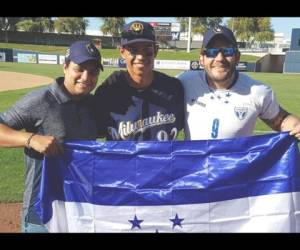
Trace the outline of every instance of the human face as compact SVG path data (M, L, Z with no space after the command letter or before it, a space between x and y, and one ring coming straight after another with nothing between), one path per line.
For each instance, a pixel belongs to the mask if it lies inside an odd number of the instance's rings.
M125 60L127 65L127 69L129 73L132 78L141 77L143 77L151 75L153 70L154 64L154 57L155 59L157 53L157 49L155 45L153 43L145 42L137 42L120 48L120 51L121 55Z
M64 85L70 95L73 99L80 99L92 91L95 87L97 83L100 70L99 66L94 60L89 60L79 65L71 61L67 64L64 64L64 70L65 78Z
M200 54L200 62L203 66L206 72L209 81L217 84L217 85L226 87L230 85L234 77L235 67L238 62L240 58L240 54L237 49L234 53L229 53L226 55L227 52L233 52L231 51L223 51L221 50L214 58L213 55L206 55L205 52ZM218 37L214 39L209 43L208 48L228 48L233 46L226 38L222 37Z

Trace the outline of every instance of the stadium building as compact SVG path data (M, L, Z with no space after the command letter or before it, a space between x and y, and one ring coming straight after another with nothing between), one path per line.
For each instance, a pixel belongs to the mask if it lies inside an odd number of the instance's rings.
M300 28L294 28L296 29L292 29L292 34L291 41L290 50L286 52L286 55L283 70L284 73L300 73Z

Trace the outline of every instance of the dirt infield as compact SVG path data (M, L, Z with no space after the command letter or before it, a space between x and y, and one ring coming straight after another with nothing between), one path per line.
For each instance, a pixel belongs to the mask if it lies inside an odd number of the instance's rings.
M54 80L48 77L22 73L0 71L0 91L12 90L19 89L34 87L44 85L51 83ZM22 203L0 203L0 233L3 232L16 233L21 231L21 215Z
M52 82L53 80L52 78L41 76L23 73L13 72L0 71L0 91L13 90L17 89L21 89L39 86L48 84Z
M0 203L0 233L8 232L10 233L14 233L21 232L21 215L22 203Z

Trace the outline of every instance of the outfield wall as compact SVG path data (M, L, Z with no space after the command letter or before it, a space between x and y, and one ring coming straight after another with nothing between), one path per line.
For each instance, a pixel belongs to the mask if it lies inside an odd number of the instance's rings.
M12 62L13 60L13 53L12 49L0 48L0 61L5 62Z
M27 63L31 63L52 64L62 64L64 61L64 56L56 54L49 54L32 51L27 50L13 49L0 48L0 61L7 62Z
M25 44L53 45L54 46L68 46L72 43L79 40L90 40L92 41L97 40L101 40L101 46L104 48L115 48L120 42L120 38L116 37L101 36L83 35L64 34L52 33L27 32L16 31L0 31L0 42L18 43Z
M52 64L63 64L65 60L65 56L56 54L48 54L32 51L16 49L0 49L0 61L8 62L27 63ZM181 60L160 60L156 59L154 62L154 69L168 69L191 70L200 70L204 68L199 64L199 61ZM125 60L122 58L102 58L102 62L104 66L113 67L125 68L126 66ZM251 63L245 62L241 62L235 67L240 71L254 71L255 67Z

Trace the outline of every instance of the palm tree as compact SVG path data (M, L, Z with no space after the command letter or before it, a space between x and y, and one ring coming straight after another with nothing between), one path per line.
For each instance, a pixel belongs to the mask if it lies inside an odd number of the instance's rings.
M210 28L222 23L222 17L192 17L192 29L191 34L192 32L191 39L191 41L194 34L203 34ZM183 32L187 32L188 30L188 22L189 17L177 17L176 19L179 23L180 21L181 31Z
M113 35L112 36L112 46L114 47L115 44L114 37L120 37L122 30L123 27L125 23L125 18L123 17L103 17L105 18L101 18L104 22L102 26L101 27L101 31L102 31L104 35L109 34Z
M64 32L73 34L78 35L84 35L88 24L88 20L84 18L80 17L60 17L55 20L54 25L57 32L60 33Z

